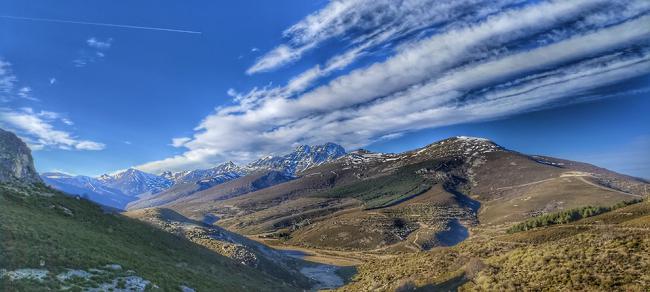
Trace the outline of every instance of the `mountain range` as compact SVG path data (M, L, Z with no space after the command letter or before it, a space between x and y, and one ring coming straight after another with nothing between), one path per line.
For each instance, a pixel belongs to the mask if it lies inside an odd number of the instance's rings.
M263 158L242 168L229 161L212 169L154 175L133 169L94 178L53 173L36 174L28 147L13 134L0 131L0 234L7 239L0 242L0 290L30 291L42 288L90 290L95 288L140 291L155 289L189 291L299 291L341 287L339 291L451 291L535 290L539 286L553 290L644 291L650 286L648 265L650 208L646 181L584 163L516 152L483 138L458 136L443 140L403 153L376 153L361 149L346 153L336 144L299 148L283 157ZM105 205L126 204L128 212L120 213L111 208L101 208L89 200ZM46 186L43 182L72 190L65 194ZM92 191L74 196L70 193Z
M174 172L168 171L158 175L148 173L132 168L111 174L105 174L98 177L93 177L53 172L43 173L41 177L45 183L59 190L72 194L83 196L100 204L119 209L125 209L129 203L136 204L140 201L154 199L155 195L167 192L176 193L180 192L185 195L202 190L260 171L274 171L280 173L283 180L294 177L297 173L333 160L345 154L344 148L334 143L327 143L313 146L301 145L288 154L281 156L267 156L242 167L230 161L209 169L201 169L188 171Z
M187 192L174 188L129 205L130 210L152 207L168 208L195 220L211 222L234 232L271 239L282 239L282 243L318 249L368 251L382 248L398 251L426 250L439 246L454 245L469 236L469 229L479 226L502 226L534 216L589 205L608 205L645 196L647 184L644 180L615 173L592 165L549 157L524 154L507 149L487 139L471 137L454 137L433 143L422 148L397 154L375 153L364 150L357 150L324 163L306 168L287 178L282 172L262 169L206 189Z
M398 250L427 250L437 246L453 245L465 239L470 228L477 226L498 226L520 221L529 217L590 204L609 205L626 200L644 197L647 185L643 180L615 173L592 165L549 157L522 154L505 148L488 139L460 136L436 142L422 148L397 154L375 153L363 149L348 153L339 145L332 143L314 146L300 146L287 155L264 157L240 168L230 161L210 169L152 175L133 169L97 178L63 176L59 174L43 174L44 181L52 186L71 193L85 191L89 199L121 209L167 208L194 220L218 225L238 233L269 238L283 238L285 243L315 248L369 251L383 247Z

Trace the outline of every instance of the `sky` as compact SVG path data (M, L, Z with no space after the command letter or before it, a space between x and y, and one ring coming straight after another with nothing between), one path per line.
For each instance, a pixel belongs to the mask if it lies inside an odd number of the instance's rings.
M545 155L588 162L634 176L650 178L650 14L650 2L642 0L603 1L599 0L550 1L498 0L363 0L193 1L83 1L7 0L0 2L0 127L16 132L33 149L37 170L96 175L132 167L154 173L210 167L231 160L241 164L265 155L286 153L298 145L336 142L351 150L361 148L385 152L402 152L451 136L462 135L487 137L501 145L520 152Z

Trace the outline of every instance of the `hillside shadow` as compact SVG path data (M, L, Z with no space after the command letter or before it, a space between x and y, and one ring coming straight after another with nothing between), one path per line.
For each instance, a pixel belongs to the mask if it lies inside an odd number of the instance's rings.
M481 206L480 202L473 199L461 192L457 190L453 187L445 186L445 190L454 195L461 205L470 208L475 215L476 217Z
M437 240L446 246L453 246L460 243L469 237L469 232L467 228L460 223L458 219L454 219L448 224L449 230L443 231L436 234Z
M470 235L468 228L462 224L457 217L449 222L449 230L444 231L437 234L436 237L441 243L447 246L453 246L467 239ZM454 195L456 199L462 207L466 207L470 209L475 220L478 222L478 212L481 206L480 202L473 199L452 187L446 186L445 190Z

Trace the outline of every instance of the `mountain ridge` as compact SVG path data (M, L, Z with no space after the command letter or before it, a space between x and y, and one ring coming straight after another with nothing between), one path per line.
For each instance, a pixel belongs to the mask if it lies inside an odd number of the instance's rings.
M564 161L562 166L552 164L561 161L549 158L545 162L533 156L507 149L488 139L460 136L441 140L420 148L400 153L374 153L362 150L352 152L326 163L307 169L291 180L259 189L248 189L244 193L233 191L249 184L245 177L167 202L163 206L195 219L218 218L216 224L236 232L256 236L282 237L285 244L323 249L368 250L379 248L407 251L451 244L449 232L462 238L474 226L498 226L520 221L535 215L586 205L610 205L626 200L642 197L647 184L643 181L583 163Z
M293 152L280 156L268 156L252 162L244 166L240 166L231 161L223 163L211 168L191 170L177 172L165 171L160 176L132 168L109 174L104 174L97 177L80 176L73 176L61 174L44 173L40 176L50 185L62 191L77 195L86 195L89 199L108 206L124 210L130 204L136 204L138 200L147 199L167 191L176 191L190 193L199 191L260 171L281 171L288 177L294 177L296 173L332 160L346 154L342 146L329 142L322 145L304 145L296 147ZM104 189L109 189L112 191L95 191L98 187Z

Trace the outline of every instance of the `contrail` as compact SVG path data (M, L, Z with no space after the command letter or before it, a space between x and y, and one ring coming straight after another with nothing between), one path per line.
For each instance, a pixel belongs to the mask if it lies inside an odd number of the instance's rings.
M202 32L197 31L174 29L168 28L152 27L142 26L128 25L118 24L104 23L92 22L80 21L66 20L56 19L40 18L24 17L4 15L0 15L0 18L16 20L36 21L41 22L63 23L66 24L75 24L88 25L110 27L121 28L146 30L159 31L180 33L195 34L202 34Z

